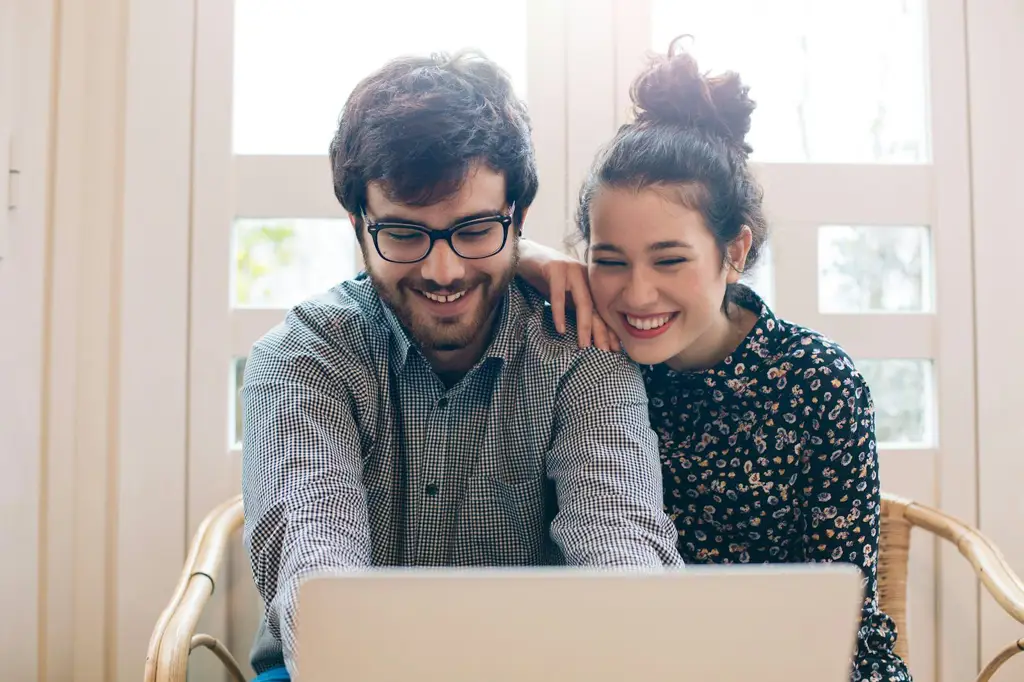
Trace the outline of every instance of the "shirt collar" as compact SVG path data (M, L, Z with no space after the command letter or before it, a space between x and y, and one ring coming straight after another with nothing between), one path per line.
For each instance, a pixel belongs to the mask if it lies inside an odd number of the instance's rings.
M495 361L502 367L514 356L516 349L521 346L521 317L528 304L520 287L520 282L518 276L508 287L506 294L500 301L494 336L477 365ZM392 357L399 372L403 371L409 355L415 348L418 353L418 346L387 304L381 298L380 303L382 322L390 332Z

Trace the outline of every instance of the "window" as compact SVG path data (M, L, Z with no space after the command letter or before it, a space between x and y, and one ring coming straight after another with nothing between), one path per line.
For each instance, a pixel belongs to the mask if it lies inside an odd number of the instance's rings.
M685 33L694 37L691 46L703 69L739 71L758 105L748 140L754 149L752 159L771 162L922 163L930 160L927 114L925 28L926 18L924 0L861 0L857 2L811 0L716 0L652 0L652 48L664 54L673 38Z
M818 238L819 311L826 313L890 312L931 312L932 285L929 230L923 227L877 227L828 225L820 228Z
M273 219L237 219L234 228L232 303L237 307L287 308L309 297L322 292L355 274L357 245L350 221L343 219L313 220Z
M424 54L439 50L480 49L508 71L520 95L526 97L526 0L505 0L500 6L476 0L447 0L435 3L382 0L360 3L331 0L237 0L235 18L233 146L236 154L325 155L345 101L358 81L399 53Z
M651 49L663 54L672 38L688 32L703 69L740 71L757 105L749 138L771 228L770 244L758 265L743 277L780 316L833 337L854 359L872 391L885 487L933 505L956 488L958 475L973 469L973 426L938 417L972 412L969 372L955 369L972 346L970 286L970 222L966 148L965 100L962 3L918 0L522 0L440 0L431 4L386 0L362 4L317 0L231 0L199 4L196 89L192 315L193 349L191 358L190 447L202 453L240 444L237 393L250 344L283 318L287 307L353 274L360 256L345 215L334 198L325 156L343 104L358 80L396 54L478 46L505 67L530 108L542 185L527 227L530 237L547 244L560 244L593 156L627 116L628 85ZM936 653L958 638L933 636L960 625L926 623L911 634L917 678L936 679ZM939 588L932 575L917 575L912 619L932 620ZM238 490L233 473L216 484L204 479L196 494L225 496ZM922 542L910 550L920 556L934 550Z
M233 426L230 442L231 447L241 448L243 433L241 390L243 383L246 362L247 358L241 357L232 359L230 370L232 380L230 384L231 390L231 418Z
M934 445L932 363L927 360L901 359L873 359L869 360L859 360L855 364L867 383L873 399L876 420L876 438L880 447L921 447Z
M775 303L774 277L775 275L770 242L766 242L759 257L758 262L754 267L743 275L740 281L756 292L769 307L774 309Z

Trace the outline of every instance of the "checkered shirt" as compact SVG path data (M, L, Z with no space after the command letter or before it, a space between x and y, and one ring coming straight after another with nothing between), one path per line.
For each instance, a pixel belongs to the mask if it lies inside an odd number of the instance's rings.
M377 566L455 566L552 565L619 567L680 566L676 531L664 512L658 443L649 423L647 397L639 370L622 355L577 347L574 332L557 335L548 308L539 294L517 277L502 302L495 335L483 357L459 383L447 390L364 274L290 310L284 322L255 343L246 365L242 393L244 438L242 486L245 510L244 540L257 587L266 605L265 617L251 657L257 673L293 659L296 591L302 577L319 571Z

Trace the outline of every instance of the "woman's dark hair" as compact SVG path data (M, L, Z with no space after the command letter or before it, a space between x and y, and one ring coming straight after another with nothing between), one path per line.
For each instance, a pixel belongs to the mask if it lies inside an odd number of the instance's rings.
M422 206L442 201L459 191L473 163L480 162L505 176L507 201L516 203L516 225L521 225L522 213L535 198L538 182L529 118L524 104L515 94L508 73L478 52L469 50L450 55L442 53L424 57L403 57L392 60L359 83L348 98L329 150L335 196L346 210L357 215L365 208L368 183L380 182L389 199L399 203Z
M738 74L731 72L712 77L700 72L694 56L679 47L682 36L673 41L667 55L656 57L631 85L634 121L621 127L609 144L600 152L580 192L576 219L579 238L589 243L591 235L590 204L601 186L639 190L656 185L680 188L674 195L682 204L700 212L716 241L725 263L727 246L740 235L744 224L750 228L753 238L744 269L751 269L758 260L767 235L767 223L762 208L762 191L746 162L752 149L745 140L755 106ZM730 286L722 309L735 295Z

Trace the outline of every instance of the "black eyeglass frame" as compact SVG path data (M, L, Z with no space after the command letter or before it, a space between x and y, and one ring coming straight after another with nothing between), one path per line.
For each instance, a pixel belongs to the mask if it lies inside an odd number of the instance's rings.
M443 230L435 230L420 224L397 221L371 222L363 209L362 214L362 219L367 232L372 237L375 249L381 258L389 262L400 264L411 264L423 261L429 256L436 242L440 240L447 242L450 249L461 258L468 260L479 260L492 257L502 251L507 243L508 231L514 219L515 201L510 206L508 214L497 214L493 216L486 216L472 219L455 224ZM395 260L384 255L378 243L378 238L380 231L389 228L397 228L416 231L427 235L430 241L427 249L423 256L414 260ZM486 256L464 256L455 246L452 239L456 232L462 229L490 222L498 222L502 225L503 231L501 244L496 250Z

